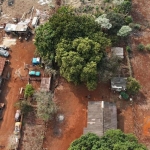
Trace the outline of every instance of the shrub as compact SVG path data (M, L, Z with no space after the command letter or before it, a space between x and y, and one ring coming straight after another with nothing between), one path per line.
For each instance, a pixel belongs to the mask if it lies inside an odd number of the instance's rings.
M22 114L26 115L30 112L33 111L33 107L30 105L28 101L25 100L19 101L13 105L18 109L20 109Z
M127 16L125 19L126 24L129 24L133 22L133 18L131 16Z
M132 51L130 46L126 46L126 51L131 52Z
M133 94L134 94L138 93L141 87L139 83L135 78L129 77L127 80L127 89L128 93Z
M139 44L137 47L138 50L140 51L144 51L145 50L145 46L143 44Z
M32 95L34 92L34 90L31 84L27 84L25 88L25 97L27 98L31 96L32 96Z
M139 24L134 24L134 29L140 30L141 29L141 25Z
M145 48L146 50L150 52L150 44L147 44Z

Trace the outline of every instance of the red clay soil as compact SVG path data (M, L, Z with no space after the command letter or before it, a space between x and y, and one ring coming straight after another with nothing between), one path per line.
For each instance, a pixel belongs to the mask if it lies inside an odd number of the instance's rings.
M59 114L64 114L65 118L63 123L59 123L55 121L53 121L49 124L48 129L44 143L44 147L49 149L47 150L67 150L71 142L77 138L78 138L83 134L83 130L87 123L87 104L88 100L105 100L109 101L110 97L109 85L107 84L100 84L96 90L90 93L84 85L75 86L65 80L61 78L60 77L59 85L55 90L55 95L54 100L55 100L59 107ZM90 95L90 99L87 98L88 95ZM59 130L59 133L56 133L56 130Z
M147 145L148 146L150 146L150 135L149 126L150 128L149 120L150 110L149 112L150 104L150 77L150 53L148 52L139 52L137 49L138 44L142 43L142 44L146 45L150 43L150 33L149 35L150 30L149 25L150 21L149 18L150 10L148 6L150 6L150 1L144 0L143 1L139 0L134 0L132 1L133 5L133 17L134 21L142 25L142 30L136 33L131 36L131 45L133 52L133 57L131 60L133 71L134 76L140 83L142 87L140 92L134 99L136 103L134 106L135 107L134 116L134 131L133 131L136 135L138 137L139 141Z
M6 107L3 113L3 119L0 123L0 146L5 146L6 148L9 144L8 140L10 135L13 134L14 126L15 122L14 120L15 110L14 105L17 100L18 100L19 90L21 87L25 87L25 86L27 83L27 81L21 81L17 76L15 73L16 70L20 68L20 74L23 76L27 76L28 72L24 70L24 62L30 64L35 50L35 46L34 46L32 41L26 42L25 40L22 44L18 41L16 45L11 47L10 57L9 58L11 64L6 66L5 70L4 71L4 77L8 71L9 72L11 73L11 77L10 80L6 81L4 81L1 95L0 102L4 102L6 103Z

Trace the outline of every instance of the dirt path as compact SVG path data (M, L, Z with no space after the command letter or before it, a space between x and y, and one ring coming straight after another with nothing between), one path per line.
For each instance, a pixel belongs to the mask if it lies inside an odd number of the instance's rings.
M15 113L14 104L18 99L19 89L27 84L27 81L22 81L16 76L15 71L20 68L20 74L24 76L27 76L27 72L23 70L24 62L29 63L31 63L32 58L34 54L35 48L35 47L32 42L33 41L27 42L26 41L22 43L18 42L16 43L18 44L11 47L12 52L10 52L10 57L9 59L11 63L8 67L7 65L5 69L4 75L9 71L11 74L11 78L9 81L5 81L3 85L0 102L1 101L6 103L6 109L5 107L4 117L0 125L0 145L7 147L8 143L9 136L13 133L14 127L14 115Z

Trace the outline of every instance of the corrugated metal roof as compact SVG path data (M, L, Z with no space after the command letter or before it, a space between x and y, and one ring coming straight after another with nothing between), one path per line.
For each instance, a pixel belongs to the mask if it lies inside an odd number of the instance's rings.
M0 77L2 75L5 64L5 62L6 58L4 58L0 57Z
M16 31L20 32L27 31L28 27L26 23L10 24L8 24L10 23L6 24L5 29L6 32Z
M111 87L112 89L116 89L125 90L126 88L127 78L121 77L113 77L111 80Z
M94 133L101 137L107 131L105 130L112 129L117 129L117 112L116 105L113 103L101 101L89 101L88 104L88 113L87 126L88 127L84 128L84 134L88 133L89 132Z
M49 91L50 89L51 81L51 77L47 78L42 78L41 81L40 90L43 91Z
M112 53L117 56L121 58L124 58L124 54L123 49L122 47L112 47L111 50Z

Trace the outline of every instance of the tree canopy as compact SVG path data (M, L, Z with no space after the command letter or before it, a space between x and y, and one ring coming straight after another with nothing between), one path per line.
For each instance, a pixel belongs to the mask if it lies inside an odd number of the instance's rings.
M106 41L105 39L105 44L103 42L103 36L101 41L100 37L99 39L99 43L92 40L88 38L80 38L74 39L71 43L70 41L62 40L62 42L57 45L56 54L56 61L60 67L60 74L64 77L70 82L74 82L76 84L82 82L86 83L87 88L90 90L91 90L95 89L97 85L97 81L98 77L97 76L98 74L97 67L100 62L102 57L103 57L103 52L106 46L103 45L107 45L108 45L110 41L108 40Z
M134 94L138 93L141 87L139 83L135 78L129 77L127 80L127 91L132 94Z
M92 133L89 133L85 135L83 135L78 139L72 142L68 150L147 150L147 148L143 145L139 143L138 142L137 138L132 134L126 134L124 133L120 130L107 130L103 137L101 137L101 138L96 135Z
M101 31L101 28L99 24L95 22L95 21L94 17L88 16L79 16L74 14L72 9L68 7L64 6L63 6L50 18L48 22L43 25L42 25L36 30L35 43L35 44L40 55L46 59L50 59L54 60L55 50L58 43L60 43L61 40L64 39L71 41L77 38L82 37L89 37L94 33Z

